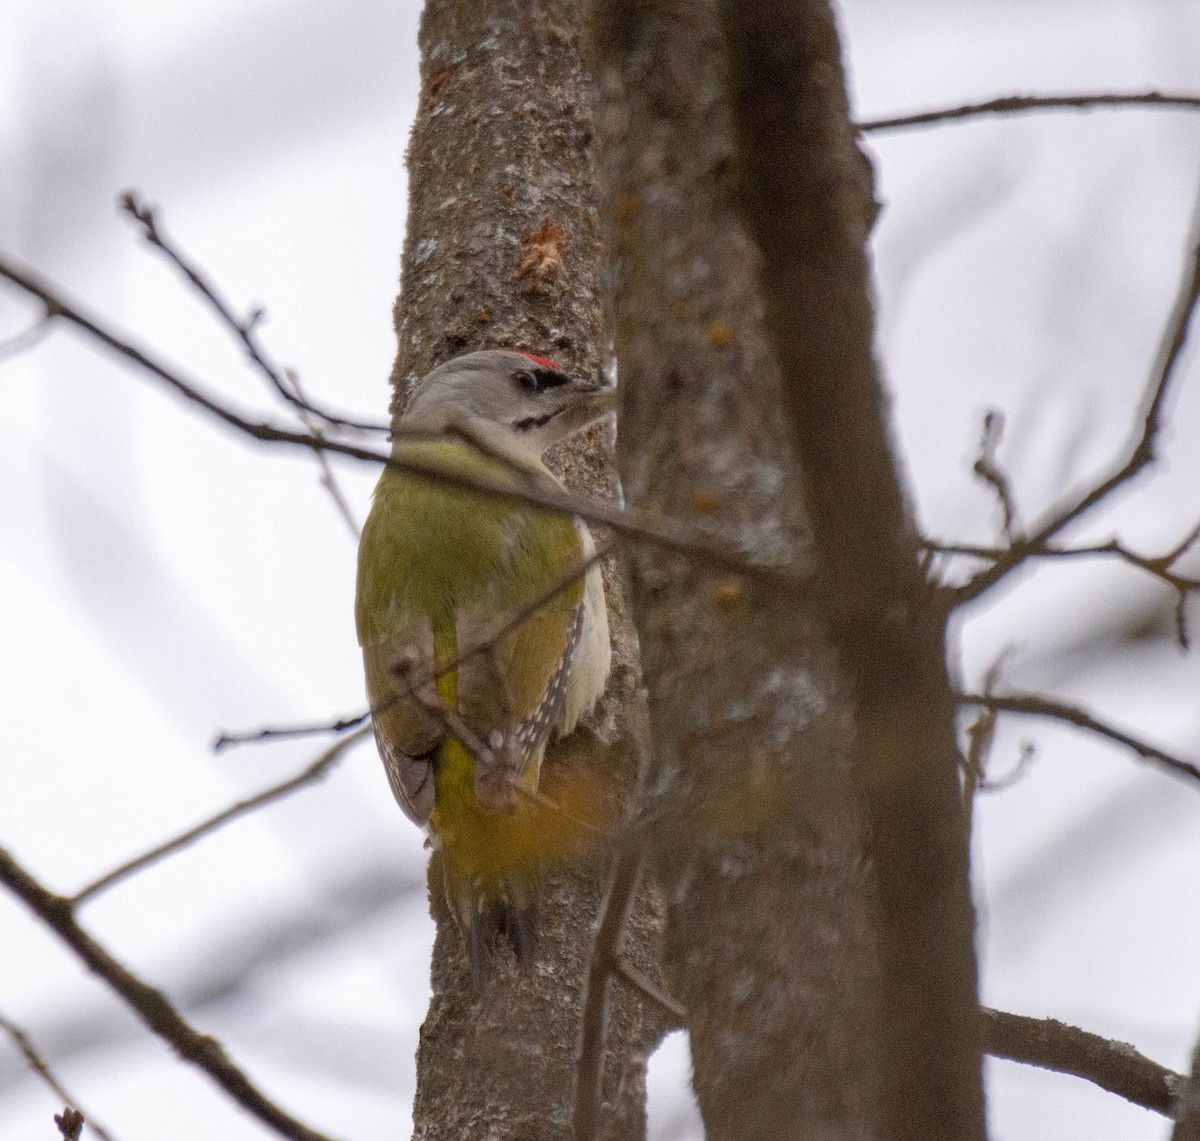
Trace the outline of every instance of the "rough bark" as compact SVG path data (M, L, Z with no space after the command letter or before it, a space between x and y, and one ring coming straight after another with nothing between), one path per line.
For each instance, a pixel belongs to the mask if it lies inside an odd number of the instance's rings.
M663 973L688 1012L696 1090L709 1139L857 1138L867 1136L873 1067L869 1034L874 978L869 892L849 771L851 708L826 638L798 598L752 574L737 575L636 546L631 552L631 589L651 707L650 844L668 904ZM598 128L606 227L614 252L614 326L622 399L618 456L628 500L643 510L719 523L738 533L748 554L801 569L811 563L808 528L777 366L770 352L756 282L757 254L738 220L732 198L732 141L716 12L708 0L599 0L594 30L602 112Z
M582 5L571 0L489 0L485 3L428 0L421 23L422 93L408 153L410 199L400 296L394 313L399 348L392 376L394 417L400 413L412 382L444 359L479 348L505 346L543 353L577 374L600 377L600 246L596 232L589 100L579 52ZM501 961L479 996L473 991L459 934L446 913L436 858L430 869L430 901L438 926L432 965L433 998L421 1035L414 1117L417 1138L549 1139L569 1136L582 984L602 888L603 860L598 857L585 866L548 872L542 890L536 963L523 973ZM605 1080L607 1134L634 1139L644 1132L645 1058L662 1033L658 1016L624 989L614 994ZM638 686L635 650L620 584L606 567L607 592L616 653L608 695L589 728L549 754L547 764L592 764L629 776L623 743L623 705ZM616 489L607 434L596 429L557 458L557 467L571 487L599 496L612 496ZM624 946L643 969L650 970L659 919L650 893L642 892Z
M953 697L945 670L945 612L921 573L915 534L890 446L883 389L873 354L873 319L866 240L874 208L849 116L837 34L829 0L719 0L729 57L740 193L746 220L763 254L762 277L767 323L782 370L785 420L803 471L826 617L855 694L855 769L861 786L878 897L881 1018L881 1122L884 1135L895 1139L963 1141L984 1136L981 1055L966 828L962 817Z

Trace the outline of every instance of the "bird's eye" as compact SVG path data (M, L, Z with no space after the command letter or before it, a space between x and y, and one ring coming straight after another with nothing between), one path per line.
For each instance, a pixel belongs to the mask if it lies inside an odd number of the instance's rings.
M530 393L536 393L541 391L541 386L537 377L533 372L526 370L519 370L513 374L513 381L523 390Z

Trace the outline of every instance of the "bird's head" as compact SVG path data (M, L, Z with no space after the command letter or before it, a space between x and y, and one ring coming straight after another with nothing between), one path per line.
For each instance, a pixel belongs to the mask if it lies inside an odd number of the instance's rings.
M469 435L475 435L505 453L539 459L550 447L589 426L615 407L615 389L570 377L550 360L519 351L485 350L459 356L438 366L418 382L401 421L402 429L440 434L457 428Z

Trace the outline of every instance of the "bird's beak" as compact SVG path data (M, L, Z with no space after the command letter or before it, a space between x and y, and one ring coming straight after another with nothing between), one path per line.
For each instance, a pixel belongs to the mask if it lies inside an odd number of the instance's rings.
M554 420L556 437L561 439L581 431L606 415L616 411L617 391L615 387L601 385L590 382L576 381L570 386L569 391L563 389L564 407Z
M617 390L615 386L591 384L581 385L580 390L587 404L594 409L597 416L616 411L617 405Z
M604 416L617 410L617 390L615 386L603 385L588 382L580 384L577 390L579 394L579 410L583 424L587 425Z

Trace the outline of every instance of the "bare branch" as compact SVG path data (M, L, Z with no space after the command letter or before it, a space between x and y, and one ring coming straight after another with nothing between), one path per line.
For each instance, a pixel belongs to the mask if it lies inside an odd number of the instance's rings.
M634 898L644 859L644 848L639 844L626 844L617 851L612 868L589 963L584 992L580 1050L576 1070L576 1085L573 1115L573 1141L594 1141L601 1133L602 1084L606 1051L610 978L619 965L621 939Z
M115 1141L114 1137L90 1116L81 1113L78 1100L69 1094L36 1049L29 1037L23 1030L4 1015L0 1015L0 1027L8 1036L23 1056L31 1069L67 1107L63 1114L55 1117L64 1138L70 1137L69 1129L74 1127L74 1136L78 1137L85 1118L89 1121L93 1133L102 1141ZM75 1118L69 1115L77 1115L78 1125L73 1127Z
M0 846L0 883L4 884L137 1014L150 1030L169 1044L181 1058L204 1071L236 1102L274 1132L293 1141L331 1141L328 1137L302 1124L269 1099L231 1059L217 1040L196 1031L179 1013L161 992L149 986L126 968L76 922L72 902L49 891Z
M139 224L143 238L162 253L181 272L213 309L221 321L242 343L251 361L285 402L307 416L314 416L331 425L362 431L388 433L388 425L359 422L334 415L308 402L295 384L288 384L288 370L282 368L269 358L258 341L257 329L265 316L264 309L256 308L245 318L238 318L202 270L182 252L177 245L166 237L154 208L145 202L138 191L130 189L118 196L118 205Z
M1135 1104L1169 1117L1173 1115L1177 1093L1187 1081L1184 1077L1152 1061L1128 1044L1107 1039L1052 1019L1039 1019L983 1008L981 1012L987 1053L993 1056L1050 1070L1084 1079Z
M1125 458L1116 463L1110 472L1068 504L1052 509L1042 521L1034 526L1028 539L1013 544L1005 555L953 592L960 603L979 597L1024 561L1030 552L1045 547L1048 541L1132 479L1154 461L1164 408L1200 294L1200 204L1198 200L1189 237L1189 248L1172 311L1162 335L1144 397L1145 409L1141 428L1129 445Z
M352 942L360 930L407 907L421 907L427 892L425 873L396 865L394 851L372 847L344 869L331 869L331 877L301 904L269 898L234 916L221 931L208 931L189 942L187 958L163 982L176 1007L195 1020L218 1019L230 1027L246 1009L242 999L271 972L303 959L305 955ZM38 1016L38 1044L41 1055L53 1064L65 1066L72 1058L123 1049L143 1033L140 1023L131 1022L123 1008L118 1009L105 990L73 998ZM11 1094L18 1067L0 1065L0 1106ZM392 1092L394 1072L383 1085Z
M365 738L370 731L369 726L362 726L353 733L338 741L295 776L236 803L188 830L108 872L78 891L68 902L76 908L133 874L194 843L235 819L282 798L303 787L315 783L324 777L347 749Z
M965 693L959 695L959 704L980 706L994 711L1041 717L1066 723L1088 731L1129 749L1144 759L1152 761L1191 779L1200 781L1200 768L1099 720L1078 707L1033 693L1018 693L1005 695Z
M592 524L609 527L618 534L692 556L709 564L738 570L800 593L811 590L811 575L788 566L753 559L740 549L736 538L674 520L657 518L551 488L449 472L442 467L403 460L379 451L253 421L206 394L200 385L158 362L145 351L98 323L30 268L21 266L12 258L0 255L0 278L7 279L31 295L42 300L52 315L63 317L112 350L160 380L228 426L261 441L322 451L392 468L448 486L525 503L581 518Z
M1156 90L1139 93L1119 93L1109 92L1038 96L1013 95L952 107L862 121L857 125L863 132L883 132L897 129L938 124L996 114L1070 110L1087 111L1103 107L1121 108L1200 109L1200 95L1160 93Z

